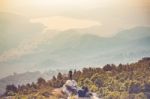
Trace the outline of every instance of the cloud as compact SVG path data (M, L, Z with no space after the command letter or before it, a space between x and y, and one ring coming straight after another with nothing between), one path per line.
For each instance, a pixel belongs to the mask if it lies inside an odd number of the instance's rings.
M68 17L60 16L54 16L52 17L45 17L41 18L31 19L31 22L37 23L41 23L44 24L47 28L45 29L50 30L56 30L61 31L73 29L77 29L88 28L94 26L100 26L101 24L99 22L90 20L82 19L77 19Z

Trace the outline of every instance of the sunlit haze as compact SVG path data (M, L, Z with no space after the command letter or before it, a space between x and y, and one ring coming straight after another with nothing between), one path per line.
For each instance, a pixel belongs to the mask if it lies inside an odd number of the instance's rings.
M127 32L128 31L132 32L137 31L148 31L150 30L144 27L150 27L150 0L0 0L0 60L0 78L12 74L15 72L20 73L28 71L44 71L50 69L64 69L68 66L75 66L77 65L79 69L80 66L91 65L105 64L104 60L109 57L102 59L101 55L102 56L112 55L110 59L110 64L115 58L120 59L114 62L118 63L121 61L121 56L127 57L123 59L125 63L128 55L134 55L139 57L133 58L133 60L143 56L143 55L135 53L136 54L125 52L127 53L120 52L121 54L117 53L117 52L122 50L129 51L130 45L120 47L119 43L122 41L112 39L122 37L120 36L115 37L117 34L123 31ZM138 48L140 46L136 44L137 50L148 52L149 50L142 47ZM131 40L129 34L127 38ZM116 52L116 56L111 54ZM112 41L107 40L111 37ZM105 40L109 42L110 43L105 43ZM111 48L113 50L106 51ZM115 41L115 44L110 44ZM95 60L99 58L101 60ZM79 62L82 61L82 63Z

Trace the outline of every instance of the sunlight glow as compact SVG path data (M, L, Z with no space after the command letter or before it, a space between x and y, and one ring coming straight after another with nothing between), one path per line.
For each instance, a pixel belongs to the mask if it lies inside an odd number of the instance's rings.
M42 18L32 19L31 22L36 23L41 23L47 27L46 29L62 31L70 29L77 29L77 28L79 29L86 28L94 26L98 26L102 25L98 22L90 20L81 19L77 19L61 16L55 16L53 17L46 17Z

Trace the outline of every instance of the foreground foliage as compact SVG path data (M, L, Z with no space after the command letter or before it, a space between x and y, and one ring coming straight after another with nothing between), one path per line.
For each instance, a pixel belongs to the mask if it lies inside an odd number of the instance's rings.
M93 92L97 93L100 98L109 99L150 99L150 58L143 58L143 59L138 61L138 62L130 64L120 64L117 66L113 64L108 64L106 65L102 68L83 68L83 70L82 71L78 70L79 71L74 70L73 77L78 83L79 86L86 86ZM36 83L29 84L16 86L14 85L9 85L6 87L6 91L2 97L2 98L7 97L11 97L11 99L58 99L61 97L65 97L65 95L56 93L53 93L52 89L53 90L59 88L61 88L65 82L68 78L68 74L64 74L58 73L58 74L55 78L55 76L50 80L46 81L42 78L39 78Z

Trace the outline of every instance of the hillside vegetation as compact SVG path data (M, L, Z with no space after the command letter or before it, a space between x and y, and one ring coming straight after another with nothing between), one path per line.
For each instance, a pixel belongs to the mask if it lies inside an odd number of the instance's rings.
M90 67L88 68L83 68L82 71L78 70L74 70L73 75L74 80L76 80L78 84L78 86L86 86L91 90L89 91L94 92L98 94L99 98L110 99L150 99L150 58L147 57L142 59L135 63L127 64L120 64L117 66L113 64L108 64L106 65L102 68L97 67L97 68ZM29 84L16 86L12 84L13 85L7 85L5 94L0 98L5 99L55 99L59 99L65 97L65 95L56 93L52 90L56 90L60 88L61 88L68 78L68 74L66 74L58 73L58 75L47 81L44 79L40 77L37 81L36 83L31 83Z

